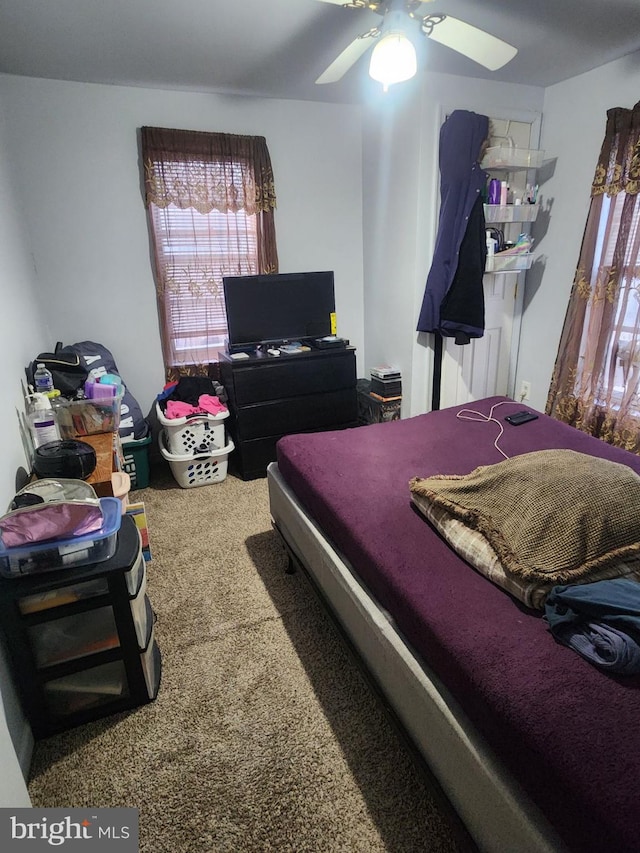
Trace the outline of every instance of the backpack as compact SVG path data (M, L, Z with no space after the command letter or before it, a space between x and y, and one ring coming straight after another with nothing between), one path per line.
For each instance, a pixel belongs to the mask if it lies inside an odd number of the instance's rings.
M34 375L38 364L42 363L52 373L54 388L58 389L61 395L72 399L76 397L78 391L84 388L84 384L88 377L88 370L77 352L70 347L62 347L62 343L58 343L54 353L40 353L30 364L26 371L28 383L34 387Z

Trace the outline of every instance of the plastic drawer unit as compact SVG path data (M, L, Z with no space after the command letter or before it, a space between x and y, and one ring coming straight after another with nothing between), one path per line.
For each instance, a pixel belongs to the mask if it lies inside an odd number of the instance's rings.
M142 705L154 699L158 692L161 674L161 655L153 634L155 617L147 592L146 568L138 530L132 518L123 516L113 557L98 563L66 569L45 570L41 573L0 578L0 626L5 638L9 661L25 712L36 738L41 738L100 717Z

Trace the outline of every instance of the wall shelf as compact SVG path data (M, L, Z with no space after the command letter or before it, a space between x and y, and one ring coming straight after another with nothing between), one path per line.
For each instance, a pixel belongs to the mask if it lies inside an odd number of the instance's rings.
M502 205L490 204L484 204L485 223L532 222L536 220L539 208L537 204Z
M544 156L544 151L537 149L528 149L512 147L492 147L487 149L481 165L482 168L487 170L496 169L508 170L523 169L538 169L542 164Z
M487 256L485 270L488 273L495 273L518 272L530 269L533 261L533 255L530 253L525 253L518 255L507 255L498 253L494 255Z

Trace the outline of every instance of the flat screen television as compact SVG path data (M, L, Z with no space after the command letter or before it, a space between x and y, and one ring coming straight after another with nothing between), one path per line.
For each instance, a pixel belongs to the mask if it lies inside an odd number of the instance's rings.
M272 344L326 336L332 333L331 315L335 312L334 275L332 271L223 277L223 283L230 352L251 348L263 344Z

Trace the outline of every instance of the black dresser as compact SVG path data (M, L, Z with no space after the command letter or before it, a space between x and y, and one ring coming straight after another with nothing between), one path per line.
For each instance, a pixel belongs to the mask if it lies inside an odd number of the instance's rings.
M221 380L228 394L230 415L226 425L236 447L229 463L244 480L265 476L267 464L276 459L276 442L286 434L353 427L358 424L355 347L338 349L314 350L276 357L260 353L244 359L235 359L226 353L220 356Z

